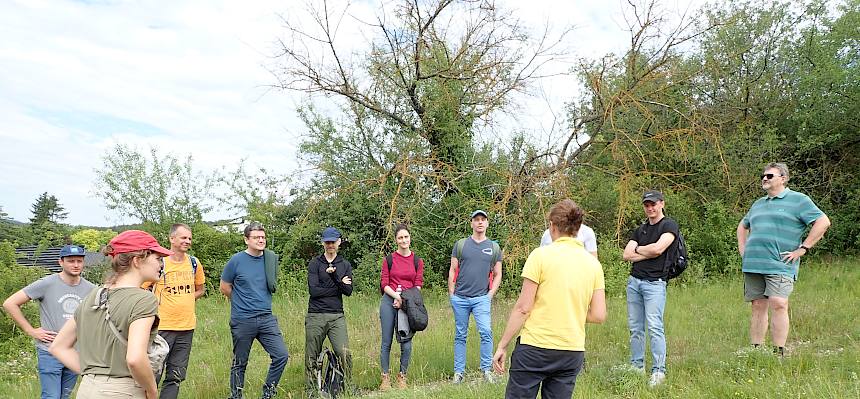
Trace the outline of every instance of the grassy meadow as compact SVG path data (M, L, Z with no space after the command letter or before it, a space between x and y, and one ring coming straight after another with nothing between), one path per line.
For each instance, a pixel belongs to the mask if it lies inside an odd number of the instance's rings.
M574 398L786 398L860 398L860 331L857 283L860 279L860 260L844 260L828 263L818 262L805 264L791 301L792 329L790 333L787 356L780 360L765 350L757 351L749 349L747 334L750 309L742 300L742 281L739 275L731 279L701 283L670 284L666 312L666 327L668 351L668 377L665 385L652 389L647 387L647 378L622 370L628 356L628 338L625 300L622 292L608 292L609 320L603 325L589 325L587 332L587 367L578 379ZM379 358L378 296L353 297L346 300L354 367L354 379L362 396L381 398L498 398L503 396L505 381L493 385L482 383L478 373L478 339L472 322L468 345L467 384L451 386L453 318L445 296L440 294L426 298L431 318L429 329L414 338L412 363L409 371L410 389L383 393L374 391L379 382ZM229 303L216 293L198 302L198 321L187 379L181 390L181 398L222 398L227 396L232 344L228 327ZM305 298L280 298L274 304L291 357L281 382L278 398L303 398L303 363ZM39 390L33 346L27 338L20 337L0 344L0 396L7 398L38 398ZM255 343L246 376L246 398L258 397L268 363L268 355ZM496 300L494 304L494 330L498 340L514 298ZM397 370L400 349L393 349L391 368Z

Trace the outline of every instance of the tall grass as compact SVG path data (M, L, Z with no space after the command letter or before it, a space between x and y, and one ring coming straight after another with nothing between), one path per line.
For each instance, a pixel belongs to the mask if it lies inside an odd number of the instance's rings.
M577 381L575 397L661 398L666 397L689 398L860 398L860 326L857 307L860 260L805 264L791 301L792 330L788 341L788 355L780 360L767 351L752 351L748 347L749 306L742 302L742 278L670 286L666 310L666 330L668 345L668 379L663 386L653 389L647 387L647 378L624 371L618 366L626 363L628 355L625 297L619 289L608 292L609 319L605 325L588 325L586 369ZM414 337L413 358L409 373L410 390L375 393L379 380L379 356L378 297L354 297L345 299L354 367L354 380L362 395L383 398L498 398L503 396L504 382L494 385L482 383L476 371L478 364L478 339L472 322L468 346L467 383L457 386L449 384L453 365L453 318L445 295L432 295L426 300L431 317L430 328ZM227 396L232 345L228 325L229 303L214 293L198 302L198 321L187 381L182 385L181 398L222 398ZM281 382L279 398L303 398L304 342L303 323L306 306L305 298L278 298L275 307L291 357ZM35 398L40 394L31 342L21 336L0 344L0 397ZM252 352L247 374L246 398L258 397L268 364L268 355L256 344ZM495 300L493 315L494 330L498 336L502 332L512 302L512 298ZM399 349L395 343L392 355L392 370L398 369Z

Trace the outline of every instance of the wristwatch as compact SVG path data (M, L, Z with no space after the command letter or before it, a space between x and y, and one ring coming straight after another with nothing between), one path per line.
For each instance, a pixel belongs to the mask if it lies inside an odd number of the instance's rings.
M798 247L804 249L806 252L807 253L809 252L810 248L803 244L802 244Z

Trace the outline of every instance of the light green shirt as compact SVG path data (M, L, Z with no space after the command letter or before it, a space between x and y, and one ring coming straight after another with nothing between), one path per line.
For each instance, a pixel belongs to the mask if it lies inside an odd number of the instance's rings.
M780 194L771 198L767 196L757 199L742 220L743 226L750 230L743 257L742 266L743 272L766 274L779 274L796 278L799 266L799 260L789 263L783 262L781 253L797 249L801 243L802 237L807 227L824 214L813 202L809 197L804 194L786 188Z
M74 315L77 327L77 341L82 375L90 374L117 377L131 377L126 360L127 347L119 341L109 326L103 309L92 309L98 289L93 289L77 309ZM152 292L137 287L125 287L108 290L108 305L110 317L123 337L127 340L129 325L138 319L155 316L149 342L153 340L158 329L158 319L157 315L158 301Z

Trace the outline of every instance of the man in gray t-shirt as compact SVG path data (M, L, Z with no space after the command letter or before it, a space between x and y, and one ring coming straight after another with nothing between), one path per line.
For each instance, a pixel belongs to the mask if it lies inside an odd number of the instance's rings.
M454 353L454 383L462 383L466 362L466 341L470 314L473 314L480 337L480 367L487 381L495 382L491 367L493 351L493 337L491 325L491 300L500 286L502 270L501 266L502 254L498 244L487 238L486 233L489 224L487 213L481 210L476 210L471 215L471 225L473 232L471 236L457 241L452 251L448 280L448 289L455 322Z
M44 277L16 292L4 301L3 306L12 319L29 335L34 338L38 356L38 369L43 398L68 398L76 382L77 375L67 368L48 352L48 348L56 335L68 319L72 318L83 298L94 288L93 284L80 276L83 269L85 251L80 246L66 245L61 249L58 263L63 268L61 272ZM40 313L40 324L38 328L32 326L23 314L21 307L30 300L39 301Z

